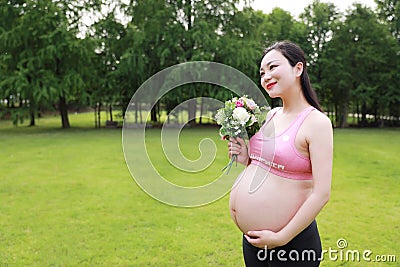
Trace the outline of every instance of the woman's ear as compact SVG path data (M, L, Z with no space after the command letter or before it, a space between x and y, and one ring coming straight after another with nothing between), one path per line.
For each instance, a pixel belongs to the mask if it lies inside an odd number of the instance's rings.
M294 69L295 67L295 71L296 77L300 77L302 75L303 69L303 64L302 62L298 62L295 66Z

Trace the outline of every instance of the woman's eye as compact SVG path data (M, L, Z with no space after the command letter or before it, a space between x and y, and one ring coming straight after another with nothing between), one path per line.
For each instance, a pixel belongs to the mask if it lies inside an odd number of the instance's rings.
M277 66L275 65L271 65L269 69L271 70L275 68Z
M260 76L262 77L266 74L264 72L260 72Z

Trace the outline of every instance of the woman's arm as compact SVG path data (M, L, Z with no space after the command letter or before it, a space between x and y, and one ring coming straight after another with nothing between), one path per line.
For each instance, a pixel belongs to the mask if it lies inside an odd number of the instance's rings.
M331 187L333 155L333 134L331 122L327 116L317 113L318 115L313 117L308 128L308 139L310 158L312 166L313 180L313 187L312 192L310 195L300 208L292 219L278 234L287 243L296 236L310 224L314 220L321 210L329 200Z

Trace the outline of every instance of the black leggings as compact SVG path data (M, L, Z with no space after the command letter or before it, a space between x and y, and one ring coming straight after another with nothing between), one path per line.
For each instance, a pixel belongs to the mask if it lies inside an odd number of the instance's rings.
M249 243L243 235L243 250L244 260L247 267L256 267L260 266L267 267L315 267L319 266L322 250L321 242L316 222L315 219L310 225L288 243L286 245L269 250L261 249L256 247Z

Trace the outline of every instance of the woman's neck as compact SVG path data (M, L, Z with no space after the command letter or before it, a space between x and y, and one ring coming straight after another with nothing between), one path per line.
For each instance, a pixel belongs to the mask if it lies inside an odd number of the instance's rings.
M301 90L298 90L297 93L286 97L282 97L283 109L283 113L288 114L296 114L302 111L306 108L310 106L310 105L305 98Z

